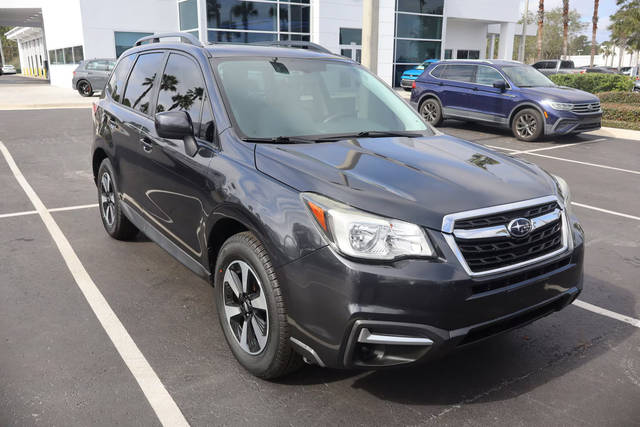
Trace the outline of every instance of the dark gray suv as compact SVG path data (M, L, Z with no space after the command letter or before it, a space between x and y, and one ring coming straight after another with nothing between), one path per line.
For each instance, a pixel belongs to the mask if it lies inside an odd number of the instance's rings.
M85 97L92 96L94 92L103 90L112 71L115 66L116 59L102 58L104 59L94 59L81 61L78 66L73 72L72 87L77 90L80 95Z
M123 53L93 113L93 169L103 226L112 238L126 240L141 231L215 288L215 302L221 328L234 356L249 371L262 378L274 378L297 368L301 361L334 368L378 368L422 361L533 321L568 306L582 290L583 230L572 212L568 184L531 164L438 132L388 86L356 62L311 44L290 47L222 44L204 46L190 34L148 36ZM160 41L168 36L182 38L182 43Z

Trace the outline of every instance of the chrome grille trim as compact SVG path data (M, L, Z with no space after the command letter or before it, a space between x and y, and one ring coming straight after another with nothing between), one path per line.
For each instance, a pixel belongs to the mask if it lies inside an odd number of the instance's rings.
M601 107L600 106L600 102L596 102L592 103L587 103L573 104L571 111L575 113L595 113L600 112Z
M572 240L570 237L571 229L566 214L566 210L562 201L557 196L546 196L540 198L468 211L455 213L444 216L442 228L442 235L459 262L467 274L472 277L478 277L510 271L546 260L567 252L572 249ZM562 245L559 249L536 258L494 269L478 272L472 272L455 240L454 231L455 221L503 212L511 211L541 204L553 202L557 202L561 209L537 218L542 220L547 221L547 216L558 212L562 223ZM544 224L539 223L538 228L557 219L552 219Z
M505 225L499 225L501 226L496 226L473 229L454 229L453 235L460 239L480 239L500 237L507 237L510 235ZM531 219L532 226L531 231L532 232L539 228L543 227L545 225L557 220L561 215L561 211L558 209L555 210L547 214Z

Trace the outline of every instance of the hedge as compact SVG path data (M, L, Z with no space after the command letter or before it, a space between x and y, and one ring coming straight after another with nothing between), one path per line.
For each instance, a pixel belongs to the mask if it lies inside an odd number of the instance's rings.
M640 109L640 92L603 92L595 94L600 98L601 103L608 103L631 104L635 105Z
M617 74L589 73L583 74L556 74L549 77L555 83L561 86L567 86L593 93L615 91L628 92L632 90L634 83L630 77Z
M640 107L627 104L605 103L602 105L603 109L603 120L621 121L637 123L640 123Z

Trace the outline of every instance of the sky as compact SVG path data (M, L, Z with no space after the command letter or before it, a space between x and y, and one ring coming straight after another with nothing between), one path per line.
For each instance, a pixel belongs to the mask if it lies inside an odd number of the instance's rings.
M617 11L616 0L600 0L598 15L599 17L597 35L596 34L597 42L600 43L609 40L610 33L607 28L610 23L609 16ZM591 39L591 21L593 13L594 0L569 0L569 8L577 10L580 14L583 21L589 23L589 26L585 32ZM553 9L557 7L562 7L562 0L544 0L545 10ZM538 4L538 0L529 0L529 10L533 12L537 12ZM521 8L524 8L524 0L522 0L522 4Z

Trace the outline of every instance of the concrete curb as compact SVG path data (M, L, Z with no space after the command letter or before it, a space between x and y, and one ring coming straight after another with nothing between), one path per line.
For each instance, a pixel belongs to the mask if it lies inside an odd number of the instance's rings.
M92 104L26 104L18 105L0 104L0 111L25 110L57 109L80 108L92 108Z
M606 137L624 139L635 140L640 141L640 131L625 129L606 127L602 127L601 129L592 132L588 132L588 134Z

